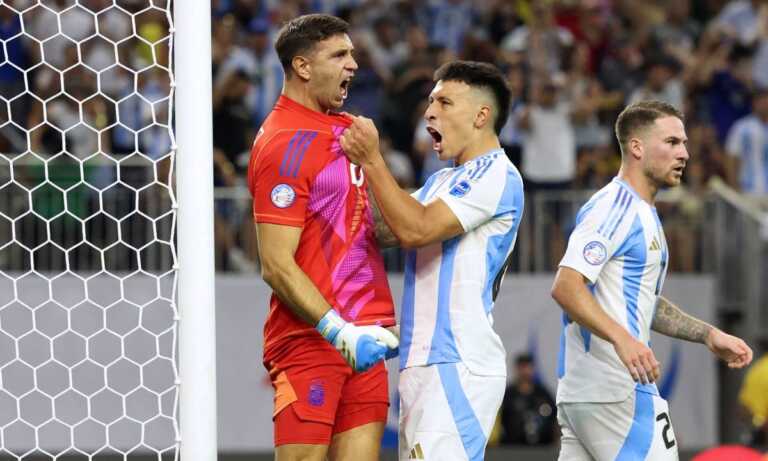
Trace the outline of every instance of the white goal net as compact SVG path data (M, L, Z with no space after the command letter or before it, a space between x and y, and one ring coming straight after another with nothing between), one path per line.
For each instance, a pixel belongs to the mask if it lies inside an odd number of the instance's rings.
M172 131L173 89L171 58L173 23L169 0L1 0L0 5L0 307L0 459L111 459L147 454L156 459L174 459L179 457L178 399L179 385L176 358L178 313L176 306L177 259L175 250L176 206L173 184L175 141Z

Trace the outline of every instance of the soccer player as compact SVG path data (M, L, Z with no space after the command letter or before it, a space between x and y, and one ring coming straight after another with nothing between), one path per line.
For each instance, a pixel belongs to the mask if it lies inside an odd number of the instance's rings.
M575 227L553 284L552 295L564 310L558 371L559 381L557 394L558 416L562 432L560 460L678 460L677 446L666 401L660 397L655 382L659 376L659 365L650 347L650 330L672 337L704 344L732 368L740 368L750 363L753 352L743 341L685 313L677 306L660 295L667 270L669 250L653 201L660 188L678 186L689 157L682 114L670 104L654 101L642 101L626 107L616 121L615 130L622 153L622 163L617 177L589 200L577 214Z
M379 150L377 131L371 120L359 117L341 138L343 149L354 163L362 166L385 223L391 231L390 238L413 250L407 254L400 326L400 459L450 460L482 460L486 444L503 397L506 381L505 351L501 340L493 329L492 309L515 242L523 210L523 187L520 175L500 147L498 134L507 118L510 93L504 77L496 67L485 63L457 61L441 66L434 75L436 84L429 97L429 104L424 115L434 148L441 160L453 160L456 166L435 172L413 196L400 189L386 167Z
M259 131L253 147L248 171L263 279L274 289L264 330L264 362L275 390L274 439L278 460L377 460L388 408L387 376L382 359L397 348L397 338L384 328L395 324L393 304L382 259L375 241L364 176L342 153L337 139L351 121L330 111L341 108L356 67L346 21L327 15L306 15L288 22L279 33L275 46L285 71L284 91Z

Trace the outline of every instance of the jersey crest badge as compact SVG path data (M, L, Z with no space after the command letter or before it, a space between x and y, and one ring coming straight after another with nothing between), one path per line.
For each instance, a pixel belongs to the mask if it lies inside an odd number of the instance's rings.
M597 241L593 241L586 244L583 251L583 257L589 264L594 265L599 265L605 262L607 255L607 251L605 246L601 242Z
M467 194L471 188L469 181L463 180L452 187L452 188L449 192L450 195L460 198Z
M294 203L296 195L294 189L290 186L286 184L278 184L272 189L271 194L271 200L274 205L279 208L285 208L289 207Z

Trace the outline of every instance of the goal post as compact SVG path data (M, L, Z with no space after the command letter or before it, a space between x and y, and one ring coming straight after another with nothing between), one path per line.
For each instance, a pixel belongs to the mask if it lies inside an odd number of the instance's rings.
M176 1L174 6L176 39L175 48L176 106L178 214L179 284L180 322L179 350L181 386L180 397L181 458L185 461L211 461L217 458L216 378L213 207L212 104L211 47L211 26L210 3L206 0Z

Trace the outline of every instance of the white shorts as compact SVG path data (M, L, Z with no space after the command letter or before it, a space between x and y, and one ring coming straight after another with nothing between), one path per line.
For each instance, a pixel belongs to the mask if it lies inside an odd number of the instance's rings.
M610 403L558 403L558 420L562 429L561 449L558 461L644 461L678 461L678 449L670 419L667 402L658 396L635 390L624 402Z
M400 372L399 381L400 407L399 430L399 459L403 461L416 459L438 461L483 460L486 444L504 395L506 378L499 376L480 376L472 374L463 363L446 363L433 365L407 368Z

